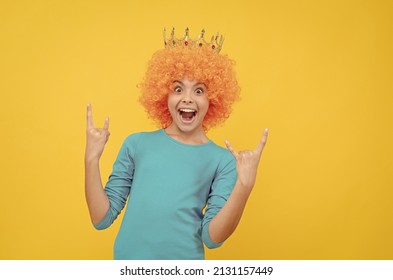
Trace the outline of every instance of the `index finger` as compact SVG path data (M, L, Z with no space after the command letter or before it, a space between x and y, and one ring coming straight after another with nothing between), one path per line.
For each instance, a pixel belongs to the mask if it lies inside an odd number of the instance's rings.
M268 135L268 128L265 128L264 132L263 133L262 137L256 149L257 152L262 153L262 152L267 141Z
M94 126L92 114L92 108L91 104L87 104L87 128L94 128Z

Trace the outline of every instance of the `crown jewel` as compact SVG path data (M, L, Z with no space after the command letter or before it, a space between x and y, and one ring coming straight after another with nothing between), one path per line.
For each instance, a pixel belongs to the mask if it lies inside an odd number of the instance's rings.
M219 53L222 47L224 39L223 35L220 36L218 32L214 35L212 37L209 43L204 38L204 36L205 30L203 29L200 34L196 40L190 38L189 35L189 28L187 27L185 31L185 34L183 38L175 38L175 30L173 27L169 38L167 38L166 34L166 30L164 27L164 40L165 48L178 46L195 47L209 46L212 50L218 53Z

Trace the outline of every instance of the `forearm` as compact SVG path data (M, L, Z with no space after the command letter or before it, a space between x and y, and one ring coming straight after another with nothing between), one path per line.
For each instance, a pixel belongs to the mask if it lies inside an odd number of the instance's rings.
M107 195L104 189L101 181L101 177L99 167L99 160L93 160L85 158L85 194L92 223L96 224L101 221L106 214L109 208L109 200Z
M237 179L233 190L227 201L223 207L211 221L209 227L209 233L211 240L215 243L219 243L225 241L235 230L241 218L247 202L249 196L251 192L252 187L244 187Z

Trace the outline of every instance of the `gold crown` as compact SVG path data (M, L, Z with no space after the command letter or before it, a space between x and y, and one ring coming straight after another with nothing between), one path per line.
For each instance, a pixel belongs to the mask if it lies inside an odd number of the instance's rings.
M175 38L175 30L176 29L172 28L171 35L169 39L166 36L166 30L164 27L164 40L165 48L170 47L182 46L193 47L198 46L196 47L208 46L214 51L218 53L219 53L222 47L224 39L223 35L219 36L219 34L217 31L216 35L213 35L210 42L207 42L204 38L204 36L205 30L203 29L200 34L196 40L191 39L189 36L189 28L187 27L185 31L185 34L183 38Z

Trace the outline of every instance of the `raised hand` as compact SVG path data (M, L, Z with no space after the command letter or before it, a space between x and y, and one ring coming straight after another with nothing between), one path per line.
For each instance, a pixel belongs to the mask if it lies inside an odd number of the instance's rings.
M86 139L86 143L85 160L99 160L103 152L105 145L109 138L110 134L108 130L109 126L109 119L110 118L106 117L105 122L103 128L95 128L92 115L92 109L91 104L87 104L87 120Z
M246 150L238 152L231 146L228 140L224 141L228 149L236 159L236 165L238 176L238 180L246 189L247 187L250 192L255 183L259 162L264 148L267 141L268 133L268 129L265 129L262 137L258 145L255 150Z

